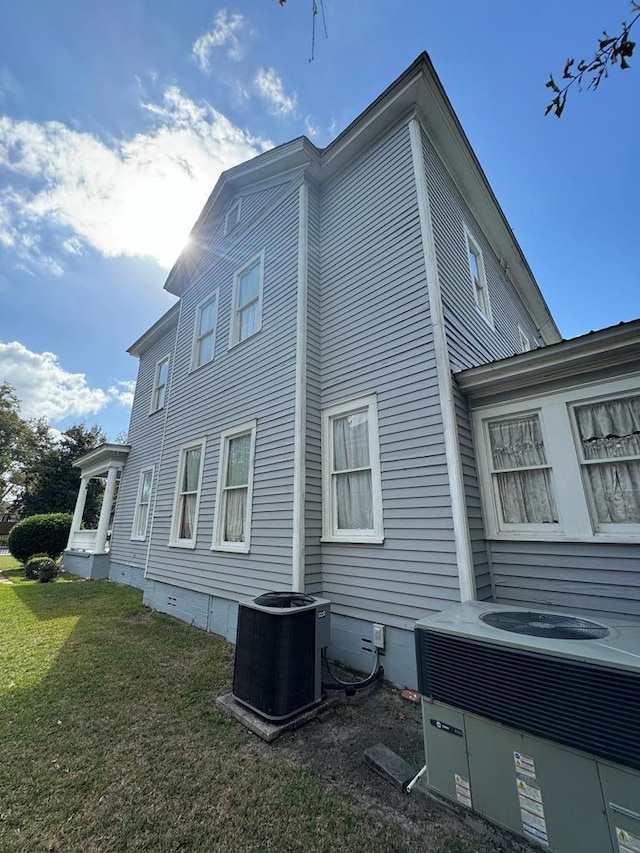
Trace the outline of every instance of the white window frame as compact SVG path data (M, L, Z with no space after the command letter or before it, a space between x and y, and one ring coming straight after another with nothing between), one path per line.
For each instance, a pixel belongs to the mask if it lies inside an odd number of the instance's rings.
M241 267L234 275L229 343L229 349L251 338L262 329L262 308L264 277L264 250ZM256 329L244 338L240 338L241 312L251 303L238 304L240 292L240 281L242 276L258 264L260 272L258 295L252 302L256 301L258 308L258 319Z
M250 553L252 506L255 452L257 424L257 420L252 420L221 431L219 461L213 535L211 550L241 553ZM238 438L244 435L250 435L251 439L247 488L247 495L244 524L245 540L241 542L230 542L224 540L225 515L226 511L226 496L227 488L225 484L228 461L228 451L231 440Z
M204 465L206 442L205 437L182 444L178 450L178 467L176 479L169 543L170 547L195 548L197 536L197 530ZM185 471L185 465L188 451L200 449L200 468L196 493L195 511L193 523L193 536L189 538L180 538L179 533L182 520L181 516L182 496L187 493L182 491L181 485Z
M467 262L474 299L475 304L478 310L485 320L493 327L493 321L491 304L485 267L483 253L478 241L474 238L467 227L465 226L464 230L467 253ZM477 280L471 262L471 254L475 257L478 270L478 278Z
M240 197L232 202L225 216L224 225L224 234L226 236L237 227L240 221L242 204L242 198Z
M140 471L136 499L134 515L130 538L132 541L143 541L146 539L149 522L149 518L152 501L152 497L154 474L154 466L148 466ZM138 531L140 517L141 513L143 488L144 479L147 474L150 474L151 479L149 487L149 501L147 505L147 511L143 533Z
M384 539L380 455L377 398L375 394L328 406L322 411L322 540L326 542L342 542L372 544L382 544ZM367 411L368 421L370 463L372 490L372 505L373 525L372 529L339 529L337 525L337 510L336 479L333 467L333 420L351 414L355 414Z
M196 315L192 345L191 370L194 371L212 362L215 357L215 353L216 337L219 307L219 289L216 289L212 294L202 301L196 307ZM211 330L201 335L200 328L201 320L204 309L215 302L215 312L213 325ZM211 358L206 361L199 362L197 358L200 342L211 334L212 336Z
M589 403L637 395L640 382L640 375L605 383L593 383L577 388L549 393L517 402L479 407L473 414L476 451L487 537L491 539L502 540L636 542L640 541L640 525L602 525L600 530L591 510L589 492L585 484L579 440L573 409ZM547 460L551 468L553 486L559 520L558 524L530 525L502 524L490 468L491 451L487 426L489 422L509 417L530 414L535 411L539 413Z
M525 332L519 324L518 328L521 350L522 353L527 352L531 350L531 343L529 338Z
M163 409L165 405L169 381L170 356L166 355L156 363L149 415L153 414ZM162 385L160 383L160 375L162 367L166 364L167 368L166 382ZM162 392L162 400L160 403L160 392Z

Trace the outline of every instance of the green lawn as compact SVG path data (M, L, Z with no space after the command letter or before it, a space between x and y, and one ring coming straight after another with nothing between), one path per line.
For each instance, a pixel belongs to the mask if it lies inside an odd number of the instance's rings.
M58 853L102 853L106 851L226 851L274 851L424 851L424 844L396 823L382 820L312 772L256 748L255 739L216 710L215 696L228 692L233 650L225 641L141 607L141 592L105 582L30 583L0 584L0 847L3 853L47 851ZM0 558L0 571L12 575L8 558ZM441 842L440 851L469 849Z

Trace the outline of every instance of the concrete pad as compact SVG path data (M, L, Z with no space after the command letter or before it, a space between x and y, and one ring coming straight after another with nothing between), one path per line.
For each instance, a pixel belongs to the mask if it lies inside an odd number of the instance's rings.
M364 756L367 764L395 787L401 790L414 778L418 771L411 766L381 742L366 750Z
M317 705L300 713L291 719L283 722L272 722L262 718L245 706L237 702L231 693L216 698L216 702L221 711L235 719L266 742L272 742L283 733L297 729L303 726L311 720L325 716L328 709L332 708L338 701L336 697L329 697Z

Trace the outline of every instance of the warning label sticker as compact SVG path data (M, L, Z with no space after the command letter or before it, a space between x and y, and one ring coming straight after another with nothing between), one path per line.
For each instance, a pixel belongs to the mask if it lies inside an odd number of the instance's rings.
M548 838L541 792L539 787L522 779L516 779L522 824L524 834L541 843L548 846Z
M525 755L519 752L514 752L514 761L517 775L535 781L536 777L535 765L533 757Z
M455 774L456 797L459 802L469 808L472 808L470 785L469 780L457 774Z
M640 837L620 828L616 827L616 836L620 853L640 853Z

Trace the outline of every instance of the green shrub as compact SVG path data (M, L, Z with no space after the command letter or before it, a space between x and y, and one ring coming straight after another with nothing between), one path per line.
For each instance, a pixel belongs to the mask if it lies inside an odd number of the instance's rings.
M24 571L26 578L43 582L49 582L55 579L59 573L59 568L55 560L54 560L46 554L38 554L30 557L25 564Z
M71 526L72 514L56 513L29 516L18 522L10 531L7 542L10 553L23 564L33 555L43 553L55 560L61 555L67 543Z
M24 565L24 573L26 578L32 580L37 580L39 576L39 568L43 560L50 560L51 558L45 553L31 555Z
M55 560L47 557L39 562L38 581L44 583L53 581L59 575L59 567Z

